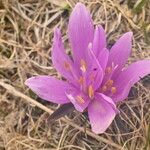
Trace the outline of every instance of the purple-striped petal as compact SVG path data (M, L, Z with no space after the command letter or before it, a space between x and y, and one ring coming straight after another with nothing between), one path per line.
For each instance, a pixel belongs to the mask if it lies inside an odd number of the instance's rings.
M120 71L124 66L131 52L132 44L132 34L133 36L132 32L128 32L126 33L120 38L119 39L112 47L110 50L109 58L108 63L108 67L109 67L113 66L111 65L118 66L114 73L113 72L114 79L117 76Z
M112 97L114 100L116 102L124 100L128 95L131 87L142 78L147 75L150 74L150 60L141 60L143 61L139 61L134 63L130 65L127 69L123 70L116 80L114 86L116 86L117 90L116 94Z
M69 39L71 43L71 45L73 52L73 58L75 62L75 63L79 64L80 60L85 58L87 51L88 44L93 41L93 31L94 29L92 21L90 14L87 10L85 6L81 3L77 3L71 14L69 21L69 27L68 25L69 33Z
M106 46L106 35L104 30L102 26L96 26L95 33L94 33L93 48L94 53L96 56L97 57L98 57L100 53Z
M38 76L30 78L25 81L25 84L34 92L41 98L48 101L59 104L69 103L70 102L66 96L66 94L64 93L71 91L69 90L73 88L66 82L59 80L55 79L54 77L46 76L42 75L44 76Z
M60 30L57 28L54 33L54 38L52 50L52 61L55 68L61 75L67 79L68 79L72 80L73 76L72 78L72 73L71 73L74 68L73 67L73 63L69 57L65 52L65 51L62 41Z
M95 98L92 102L88 107L88 112L90 123L91 123L92 131L96 133L97 134L99 134L105 132L106 130L112 122L115 117L117 111L114 108L116 107L112 107L113 101L109 97L101 95L102 94L97 94L95 97Z

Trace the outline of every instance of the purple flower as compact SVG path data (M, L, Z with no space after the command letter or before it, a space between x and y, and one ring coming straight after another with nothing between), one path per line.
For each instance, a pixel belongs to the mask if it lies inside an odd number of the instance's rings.
M54 66L57 70L66 80L66 81L59 80L53 77L49 76L39 76L28 79L25 83L30 88L40 97L48 101L53 102L58 104L73 103L74 107L79 111L82 112L87 109L92 129L92 131L98 134L102 133L106 130L113 120L118 112L116 107L116 103L123 100L127 97L131 87L144 76L150 73L150 60L144 60L136 62L125 68L125 64L129 56L131 51L132 41L132 32L128 32L123 35L112 47L109 51L106 47L106 36L104 30L101 26L97 26L95 30L93 24L91 17L89 13L84 5L79 2L75 7L70 17L68 30L69 38L73 55L73 61L66 53L62 42L60 30L56 29L54 33L54 39L52 51L52 61Z

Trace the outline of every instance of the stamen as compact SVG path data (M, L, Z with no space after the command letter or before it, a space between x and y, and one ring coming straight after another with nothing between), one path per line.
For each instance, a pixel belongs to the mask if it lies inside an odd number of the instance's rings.
M105 73L110 74L112 71L112 67L108 67L105 69Z
M78 81L79 81L80 84L83 85L85 81L85 78L81 76Z
M118 91L117 90L116 87L111 87L111 93L114 94Z
M85 60L81 59L80 63L81 67L79 68L83 71L81 72L86 72L87 68L87 64L86 64Z
M92 85L91 84L88 88L88 94L91 99L94 95L94 90Z
M105 84L102 88L102 92L106 92L107 90L107 86Z
M70 64L66 61L64 61L64 65L65 69L70 70L71 68Z
M114 81L112 80L108 80L105 85L108 87L111 87L113 85Z
M85 101L82 97L83 96L78 95L76 98L78 102L82 104L86 102Z

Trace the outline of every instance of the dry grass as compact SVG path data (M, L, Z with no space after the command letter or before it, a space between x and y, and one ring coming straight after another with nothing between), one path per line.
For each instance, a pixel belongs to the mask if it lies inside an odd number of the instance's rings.
M116 118L108 130L104 134L99 136L94 134L90 130L88 121L86 121L86 116L82 115L78 112L74 112L52 124L47 123L48 114L53 112L58 106L46 102L41 100L24 85L24 81L29 77L40 74L45 74L60 77L52 66L50 55L54 27L59 26L63 32L64 41L67 41L66 30L70 11L77 1L73 0L68 1L50 0L2 0L0 3L0 107L0 150L74 150L117 150L121 149L136 150L148 150L150 145L150 97L149 93L150 87L150 80L149 76L140 81L131 91L128 100L123 102L118 106L121 112ZM137 11L135 1L129 0L127 6L127 0L122 1L112 0L89 0L83 1L91 12L95 24L101 24L104 26L108 36L109 46L123 33L127 31L134 31L133 52L128 63L150 57L150 45L148 45L148 41L150 41L150 3L148 3L142 7L142 9Z

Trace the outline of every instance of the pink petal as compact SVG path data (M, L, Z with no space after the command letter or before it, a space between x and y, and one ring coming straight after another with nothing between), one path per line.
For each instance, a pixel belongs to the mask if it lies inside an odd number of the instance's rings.
M103 99L109 103L114 107L116 107L116 105L115 104L111 98L101 93L97 93L97 95L101 96Z
M116 105L113 100L109 97L101 93L97 93L96 96L97 94L100 95L104 100L105 98L105 102L106 100L112 107L116 113L119 113L119 111L116 106Z
M72 79L72 75L71 72L73 68L73 64L69 57L65 52L65 51L62 41L60 30L57 28L54 33L54 38L52 50L52 61L54 66L61 75L67 79L71 79L70 80ZM68 68L66 67L68 64Z
M69 40L70 40L73 52L73 56L75 63L79 63L81 59L85 59L85 58L87 51L88 44L93 41L93 31L94 29L92 21L90 14L87 10L85 6L81 3L77 3L71 14L69 21L69 27L68 25L69 33Z
M95 57L99 56L100 52L106 47L106 35L104 30L102 26L96 26L95 33L94 33L93 48L94 54L97 56Z
M96 133L96 134L100 134L105 132L106 130L110 125L115 117L116 113L116 111L112 106L113 102L109 97L101 95L102 94L98 94L95 96L95 100L93 100L91 104L88 107L88 111L90 123L91 123L92 131Z
M117 89L117 90L116 94L113 97L113 98L115 101L116 102L124 100L128 95L131 87L142 78L147 75L150 74L150 60L141 60L143 61L139 61L132 64L126 69L122 71L120 75L116 79L114 87L115 85Z
M107 65L109 54L109 53L108 49L104 48L100 53L100 55L99 53L97 60L98 58L99 63L101 66L104 72Z
M82 112L86 109L90 101L90 99L82 93L81 92L76 90L77 89L73 89L73 90L67 93L66 94L68 98L74 106L75 107L77 111ZM83 100L83 102L78 100L78 97L81 97Z
M88 71L86 75L87 82L87 86L89 85L93 85L94 89L96 90L101 85L103 78L103 71L101 66L93 51L90 49L88 49L88 53L87 57L88 55L87 61L88 59L88 64L89 68L88 66Z
M108 63L108 67L109 67L113 66L111 65L114 64L114 66L118 66L116 70L113 75L114 77L117 76L117 75L124 66L130 54L132 46L132 34L133 36L132 32L128 32L126 33L120 38L119 39L112 47L110 51Z
M70 102L66 96L65 92L70 91L71 87L68 83L60 80L55 79L54 77L46 76L35 76L37 77L33 77L26 80L25 83L28 87L40 97L45 100L55 103L60 104L62 104Z

